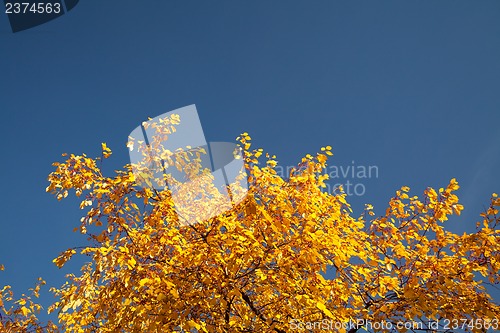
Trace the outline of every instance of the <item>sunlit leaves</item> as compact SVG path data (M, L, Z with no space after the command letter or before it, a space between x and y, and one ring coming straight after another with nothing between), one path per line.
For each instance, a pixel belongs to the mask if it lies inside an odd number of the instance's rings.
M250 193L244 202L221 216L187 225L175 212L169 192L137 188L129 166L114 177L104 177L95 163L73 155L51 175L49 190L58 196L71 188L88 192L80 208L88 210L79 229L98 228L90 233L92 244L80 252L91 257L92 262L84 267L81 277L71 276L68 283L55 291L60 300L54 307L61 310L59 317L68 332L89 331L96 323L104 331L122 330L133 331L197 330L211 332L244 330L258 332L289 329L290 320L315 321L327 318L341 322L355 319L376 320L427 318L461 316L492 318L500 313L498 307L487 299L481 282L473 274L478 273L498 282L498 234L490 216L497 214L498 199L492 198L492 207L486 211L484 228L475 234L459 236L445 230L442 223L454 214L459 215L463 208L454 192L459 188L455 179L444 189L427 188L422 199L410 195L410 187L403 186L390 201L385 215L374 218L374 206L366 204L364 217L353 218L345 194L332 195L320 190L329 176L323 172L332 148L325 147L315 156L307 154L285 181L273 170L277 165L276 157L267 154L264 166L258 161L263 154L262 149L251 150L251 138L245 132L240 138L251 185ZM61 267L75 252L69 249L53 261ZM335 275L327 280L322 274L330 267ZM460 305L448 306L457 300L458 295Z
M62 254L53 260L57 267L61 268L75 253L76 255L76 251L72 249L71 249L64 251Z
M61 200L72 190L82 198L80 207L85 212L76 230L87 235L89 243L81 249L68 249L53 261L60 268L77 252L89 259L78 275L69 274L63 287L53 289L58 301L48 310L57 311L63 332L290 332L292 321L315 322L327 319L342 323L359 319L375 321L414 320L429 318L470 318L493 319L500 316L500 309L486 294L485 283L499 283L500 255L498 210L500 199L494 194L475 233L458 235L446 230L445 223L463 210L456 194L459 187L455 178L443 189L427 188L421 197L411 194L410 187L404 186L390 199L383 215L377 217L373 205L367 204L362 215L356 219L344 193L333 195L321 190L329 176L325 172L332 147L324 147L315 155L307 154L284 180L276 171L277 157L252 148L250 137L246 132L239 137L250 184L248 197L230 210L207 220L199 219L188 221L176 212L169 189L141 188L131 171L134 167L143 172L142 181L159 184L162 180L148 172L144 166L126 166L112 176L103 176L96 158L71 155L63 162L54 164L56 168L49 176L48 190ZM24 325L27 317L35 318L36 311L24 296L7 315ZM165 137L174 135L179 119L170 117L159 129ZM14 301L6 286L0 293L0 309L4 309L4 303ZM191 168L196 175L196 166L183 164L187 159L179 155L179 168ZM129 149L146 149L143 142L129 142ZM217 200L214 189L207 186L205 195ZM103 143L103 157L109 157L111 150ZM162 151L163 158L173 158L172 152Z
M35 288L30 289L31 293L30 295L23 295L18 299L15 298L10 286L5 286L0 289L0 332L15 332L21 333L42 332L53 333L60 332L58 327L50 321L45 324L41 324L37 317L42 309L42 307L32 299L40 297L39 296L40 289L46 282L39 278Z
M106 143L102 143L101 145L103 157L106 158L110 157L112 153L111 149L108 147L107 147Z

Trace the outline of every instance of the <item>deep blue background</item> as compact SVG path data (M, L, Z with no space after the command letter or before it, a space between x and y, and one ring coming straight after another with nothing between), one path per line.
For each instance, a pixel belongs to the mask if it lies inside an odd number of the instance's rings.
M60 271L50 261L67 247L85 244L85 238L72 232L83 213L74 199L58 202L45 191L47 176L62 152L100 155L100 142L107 142L114 152L104 168L109 173L128 162L127 136L142 121L179 107L196 103L208 141L232 141L243 131L252 134L255 145L275 154L284 166L297 163L304 154L316 152L322 146L333 145L333 165L378 165L379 177L361 181L366 189L365 196L351 196L357 215L364 202L373 203L378 214L383 213L388 200L400 186L407 185L418 195L428 186L444 187L453 176L463 185L459 193L466 208L463 217L450 221L449 227L457 232L472 231L492 192L500 190L498 171L500 164L500 1L494 1L284 1L81 1L74 10L47 24L15 34L11 32L6 15L0 12L0 106L2 130L0 260L7 268L1 275L0 284L12 284L17 293L25 292L40 275L51 285L60 286L66 272L79 270L76 263ZM52 298L44 296L44 304L48 305Z

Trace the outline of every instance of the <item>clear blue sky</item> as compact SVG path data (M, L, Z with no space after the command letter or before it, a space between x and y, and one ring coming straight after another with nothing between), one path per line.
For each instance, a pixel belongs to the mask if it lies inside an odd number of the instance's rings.
M362 196L351 196L351 200L358 209L365 201L374 204L377 213L383 213L387 201L400 186L407 185L419 195L426 186L442 187L455 176L462 186L459 193L466 208L463 218L451 220L450 228L459 232L473 229L479 214L492 192L500 190L500 1L313 1L110 1L82 1L69 13L49 23L15 34L11 33L6 15L0 12L0 107L3 129L1 174L2 178L0 237L0 260L7 268L1 275L0 284L12 284L18 294L32 286L38 276L44 277L50 285L61 285L65 272L77 271L77 264L59 271L50 261L67 247L86 244L83 236L71 233L82 215L76 200L57 201L45 191L47 175L62 152L100 154L100 142L107 142L115 154L105 162L107 173L128 163L127 136L141 121L182 106L196 104L208 141L233 141L240 132L249 131L257 146L277 155L283 166L295 164L305 153L314 153L322 146L331 145L335 155L330 163L340 166L357 165L378 166L378 178L350 180L364 185L366 193Z

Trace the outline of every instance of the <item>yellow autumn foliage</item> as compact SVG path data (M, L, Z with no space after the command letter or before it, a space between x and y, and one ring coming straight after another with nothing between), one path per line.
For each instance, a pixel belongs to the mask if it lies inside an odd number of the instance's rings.
M383 216L374 217L371 204L366 206L366 214L355 218L344 194L332 195L321 190L327 177L324 172L332 147L322 148L320 154L304 156L298 168L284 180L275 170L276 158L267 154L265 163L259 162L263 150L251 148L251 138L245 133L239 139L244 155L249 184L245 198L228 211L207 220L185 221L176 213L169 188L157 189L138 187L130 164L112 176L104 176L96 160L83 155L71 155L50 174L48 191L61 201L72 189L78 196L84 195L81 207L86 212L77 230L89 236L89 243L82 249L68 249L53 261L60 267L78 253L89 256L89 262L82 267L81 273L69 275L66 284L53 290L58 299L49 311L58 313L60 332L259 332L322 331L319 326L308 329L304 323L330 322L344 323L364 321L379 322L411 321L429 319L476 319L492 324L500 318L500 308L486 292L485 285L499 283L500 253L498 208L500 201L495 194L476 232L459 235L446 230L444 224L453 215L458 215L463 209L455 192L460 187L454 178L446 188L438 191L428 187L421 198L410 195L410 189L404 186L394 194ZM8 286L0 290L0 332L36 332L36 306L29 299L14 301ZM103 143L103 157L111 156L111 150ZM354 333L359 327L337 330ZM56 327L51 323L43 329L56 331ZM6 302L18 302L8 310Z

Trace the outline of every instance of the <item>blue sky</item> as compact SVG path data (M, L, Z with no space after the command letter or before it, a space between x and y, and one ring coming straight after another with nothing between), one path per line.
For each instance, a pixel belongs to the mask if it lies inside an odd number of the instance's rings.
M357 165L378 167L378 177L350 180L363 184L366 194L349 198L358 210L364 202L374 204L376 213L383 213L386 203L398 187L408 184L417 195L427 186L442 187L455 176L462 187L459 193L466 210L461 218L450 221L450 228L458 232L473 230L479 214L492 192L500 191L500 180L494 172L500 165L500 1L325 1L136 1L83 1L69 13L49 23L15 34L11 33L6 15L0 12L0 58L3 64L0 79L0 108L4 133L1 170L3 190L0 203L3 212L0 224L0 262L6 265L0 284L11 284L19 294L32 286L39 275L51 285L60 285L66 272L78 270L77 264L59 271L50 261L67 247L84 244L86 239L72 232L82 214L76 200L57 201L45 191L47 176L62 152L100 155L100 142L107 142L114 156L106 161L105 170L111 172L128 162L127 135L144 120L185 105L196 104L208 141L232 141L242 132L249 132L257 146L277 155L282 166L293 165L306 153L315 153L321 146L332 145L334 154L330 164L340 166Z

